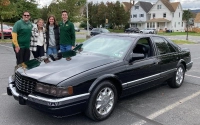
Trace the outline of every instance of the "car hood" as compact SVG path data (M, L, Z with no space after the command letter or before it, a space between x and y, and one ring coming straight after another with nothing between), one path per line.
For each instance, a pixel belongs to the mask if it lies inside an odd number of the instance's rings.
M73 57L72 56L70 61L67 61L66 58L63 58L59 60L48 63L41 62L34 59L27 62L25 63L28 65L23 66L17 70L21 75L34 79L40 82L56 85L60 82L64 80L68 79L82 73L90 70L94 68L114 62L118 61L117 59L104 56L97 55L85 53L81 53L83 54L77 54L77 55ZM32 62L32 65L29 65L31 64Z
M12 30L7 29L3 29L3 32L12 32Z

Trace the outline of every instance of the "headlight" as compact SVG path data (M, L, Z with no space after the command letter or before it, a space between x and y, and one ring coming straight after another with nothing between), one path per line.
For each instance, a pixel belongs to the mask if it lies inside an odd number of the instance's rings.
M35 91L37 91L37 92L45 94L54 96L58 97L62 97L72 95L73 93L73 88L72 86L64 87L59 87L46 85L39 83L37 83L36 86Z

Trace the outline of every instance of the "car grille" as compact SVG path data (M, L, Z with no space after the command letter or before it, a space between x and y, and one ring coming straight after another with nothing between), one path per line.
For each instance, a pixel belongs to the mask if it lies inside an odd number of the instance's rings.
M36 82L32 80L30 80L26 78L24 78L20 75L16 73L15 76L15 82L16 86L19 91L24 92L29 94L34 92L35 90Z
M6 35L11 35L11 32L3 32L5 36Z

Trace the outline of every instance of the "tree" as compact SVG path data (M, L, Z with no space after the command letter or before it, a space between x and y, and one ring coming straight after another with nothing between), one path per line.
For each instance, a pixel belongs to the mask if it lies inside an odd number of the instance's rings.
M85 7L86 0L53 0L51 4L49 5L48 9L49 13L47 14L51 14L55 15L56 19L60 20L61 18L61 12L62 10L66 10L68 12L69 20L73 22L81 21L82 19L80 15L81 15L80 12L81 9L84 5Z
M15 8L14 4L12 3L8 0L0 0L0 16L1 30L1 39L4 39L3 28L3 22L5 19L9 19L15 16L16 15Z

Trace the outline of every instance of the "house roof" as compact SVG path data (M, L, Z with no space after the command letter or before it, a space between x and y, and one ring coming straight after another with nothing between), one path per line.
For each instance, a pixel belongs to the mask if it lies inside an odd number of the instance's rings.
M168 0L161 0L161 1L171 12L175 12L175 10L172 5Z
M123 5L126 12L129 11L134 4L135 3L126 2L122 2Z
M178 6L180 3L181 2L172 2L171 4L174 10L176 10Z
M141 6L146 13L148 13L153 6L150 2L146 2L140 1L135 4L136 5Z
M147 21L148 22L170 22L170 21L164 18L154 18Z
M196 17L194 21L194 23L200 23L200 13L197 13Z

